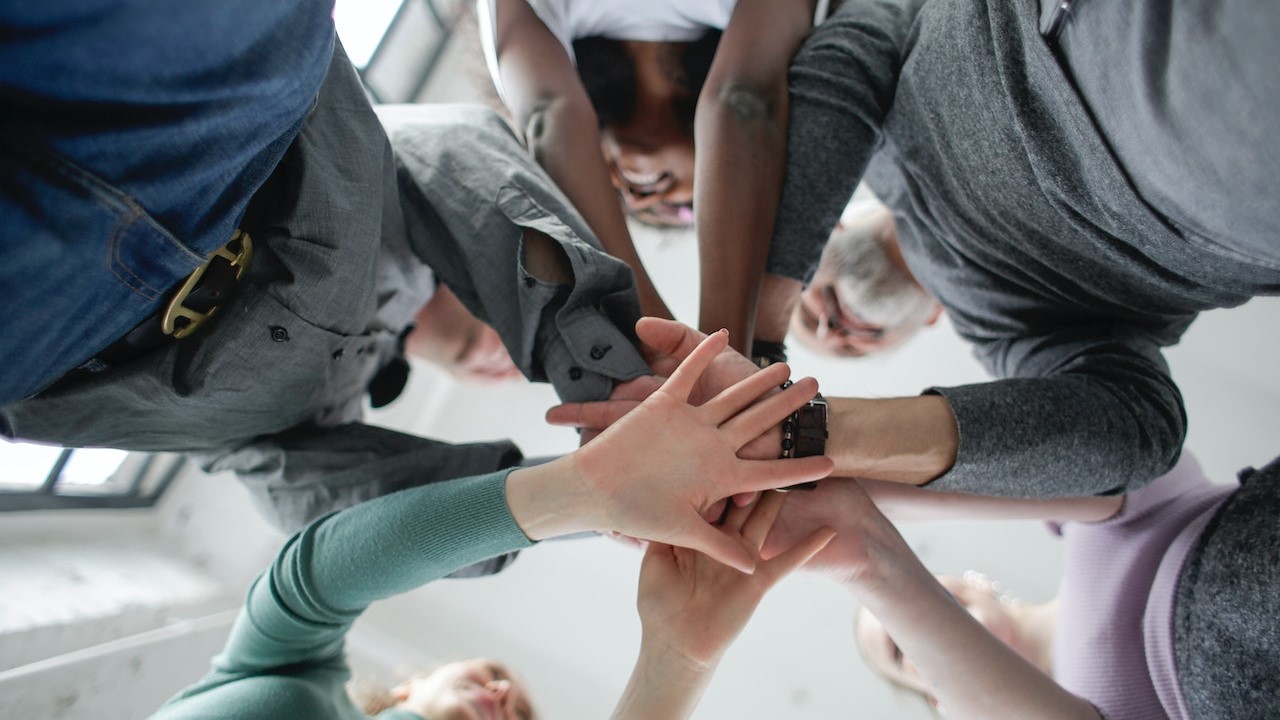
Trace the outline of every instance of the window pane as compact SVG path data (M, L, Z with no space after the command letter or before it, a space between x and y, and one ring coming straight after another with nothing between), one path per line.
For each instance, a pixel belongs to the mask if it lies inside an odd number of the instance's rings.
M359 68L365 67L403 1L419 2L423 0L337 0L334 12L334 21L343 45L352 63Z
M68 489L73 486L82 488L100 486L104 485L118 470L128 454L126 451L110 449L76 449L63 469L59 485L60 490Z
M38 489L44 482L62 451L60 447L54 447L21 443L11 443L0 439L0 487L12 489Z

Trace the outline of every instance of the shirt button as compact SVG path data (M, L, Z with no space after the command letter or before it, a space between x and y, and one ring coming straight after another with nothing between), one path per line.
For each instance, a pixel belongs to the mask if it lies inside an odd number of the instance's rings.
M610 345L601 346L597 345L591 348L589 352L590 357L594 360L601 360L607 353L611 349Z
M287 342L290 338L287 329L281 326L270 326L270 335L272 340L276 342Z
M581 379L583 373L581 367L574 366L569 369L568 374L569 378L573 381L577 381Z

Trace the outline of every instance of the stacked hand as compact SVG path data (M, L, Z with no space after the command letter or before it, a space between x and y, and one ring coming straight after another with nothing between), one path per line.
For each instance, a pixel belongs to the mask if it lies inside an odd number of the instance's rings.
M643 624L645 641L676 650L691 663L712 667L748 621L761 599L777 582L805 563L833 540L836 531L826 527L816 528L806 536L797 539L769 560L760 561L760 552L788 497L787 493L765 492L751 505L730 507L722 527L723 532L738 539L755 553L758 563L754 575L743 574L700 553L659 543L650 543L643 559L639 587L638 609Z
M662 384L662 378L671 375L679 364L689 356L707 336L676 321L647 317L637 322L636 331L654 375L646 376L618 385L609 400L589 403L569 403L554 407L546 415L548 423L581 428L584 443L637 407ZM755 363L725 346L711 361L690 390L689 403L699 405L735 383L761 372ZM761 459L778 458L781 445L779 423L774 423L739 449L739 457Z
M820 527L768 561L760 561L753 575L745 575L698 552L659 543L650 543L642 563L637 604L643 627L640 657L614 716L615 720L661 717L687 717L709 682L723 654L748 621L766 592L829 543L835 531ZM721 531L748 547L756 559L788 496L770 491L749 505L730 508Z
M755 552L703 519L703 514L724 498L818 479L830 473L833 464L826 456L781 460L751 460L740 457L742 448L813 397L817 383L806 377L780 393L775 390L790 372L785 364L775 365L728 386L697 406L690 401L695 389L709 390L708 369L727 348L727 334L721 331L701 341L660 387L580 450L551 463L512 472L506 489L513 515L529 537L536 539L579 530L611 530L638 538L699 550L724 563L749 573L755 565Z
M786 552L800 540L819 528L833 528L836 534L835 539L828 544L806 564L806 569L827 575L854 591L877 582L882 571L919 566L919 560L893 525L881 512L856 480L848 478L830 478L810 492L790 493L790 500L783 509L762 549L762 557L767 558Z

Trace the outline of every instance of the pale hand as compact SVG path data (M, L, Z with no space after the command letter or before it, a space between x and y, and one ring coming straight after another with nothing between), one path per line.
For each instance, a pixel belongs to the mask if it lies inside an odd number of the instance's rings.
M708 336L676 321L647 317L637 322L636 332L643 345L642 349L654 374L617 385L609 400L585 403L567 403L551 408L545 416L549 424L576 427L581 430L584 444L635 408L661 386L663 377L670 375ZM736 383L761 371L751 360L726 346L713 359L690 391L689 403L698 405ZM739 449L738 456L749 459L771 459L780 457L781 439L780 421L766 428ZM784 375L778 380L778 384L787 379Z
M739 450L813 397L817 389L816 381L806 377L782 392L773 392L790 371L784 363L748 376L695 407L689 397L710 366L727 346L727 333L721 332L702 340L661 387L593 441L569 456L591 502L586 509L591 529L615 531L638 538L699 550L726 564L751 572L755 559L741 543L707 523L702 516L719 501L736 494L766 490L824 477L833 467L826 456L781 460L750 460L739 457Z
M917 564L918 560L892 523L883 515L857 481L849 478L829 478L812 491L792 493L762 549L762 557L768 558L783 552L818 528L832 528L836 533L836 538L806 563L805 569L822 573L853 589L876 581L880 572L886 568Z
M836 534L830 528L817 528L768 561L759 561L759 552L788 496L784 493L766 492L752 505L731 507L722 527L724 533L740 542L754 553L758 562L754 574L747 575L694 551L658 543L650 543L642 563L637 604L644 630L644 644L659 646L685 660L694 668L711 669L742 630L763 597L775 584L818 553Z

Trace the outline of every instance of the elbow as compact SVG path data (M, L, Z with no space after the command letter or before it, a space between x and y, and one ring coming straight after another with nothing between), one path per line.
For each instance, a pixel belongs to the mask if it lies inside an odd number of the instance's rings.
M732 82L716 88L705 88L699 106L699 116L713 114L737 125L747 127L772 126L780 125L786 108L786 87L778 88L766 85Z

